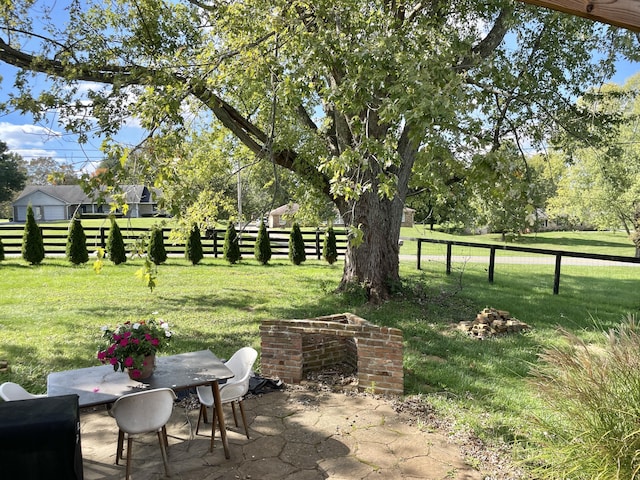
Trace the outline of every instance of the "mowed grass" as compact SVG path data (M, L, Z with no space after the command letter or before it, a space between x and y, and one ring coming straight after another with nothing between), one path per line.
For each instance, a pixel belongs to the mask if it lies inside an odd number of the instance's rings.
M47 258L41 266L30 266L16 257L0 262L0 359L9 361L11 372L0 373L0 381L17 381L33 392L46 392L46 375L54 371L98 365L95 355L101 343L100 326L155 316L167 320L176 334L167 354L209 348L221 357L227 357L240 346L250 345L260 350L259 323L266 318L304 318L350 311L376 324L401 328L404 335L405 395L418 395L459 428L472 430L487 442L516 442L523 446L535 440L534 417L546 415L537 392L529 384L529 372L543 350L559 342L558 327L562 326L589 342L604 342L601 331L617 325L626 313L640 312L639 267L583 266L563 265L559 295L552 295L553 264L497 265L493 284L487 281L486 264L455 263L451 275L446 275L443 262L423 262L421 272L415 269L415 261L401 261L402 284L391 301L379 306L366 305L358 288L344 294L334 294L342 274L342 265L309 260L297 268L284 259L277 259L264 267L248 257L238 265L229 265L221 259L207 259L195 267L179 258L172 258L158 269L157 288L151 293L134 274L143 264L139 258L116 267L106 260L103 271L97 275L89 265L74 267L62 258ZM532 326L530 332L481 341L466 336L454 328L460 320L471 320L484 307L500 308ZM583 241L590 248L604 239ZM603 245L598 253L613 253Z
M525 247L552 250L563 250L575 252L627 256L634 256L635 248L625 231L560 231L524 234L509 242L502 241L500 234L466 235L453 235L436 230L432 230L418 225L410 228L405 227L401 229L401 237L406 240L401 248L401 254L417 254L417 243L411 239L421 238L434 240L455 241L496 245L500 246ZM484 248L468 253L476 255L488 255L488 249ZM457 256L464 247L454 247L452 253ZM504 252L505 255L527 255L520 252ZM423 244L423 254L426 254L425 249L430 244Z
M317 315L334 310L335 297L327 292L336 287L341 275L340 267L309 263L304 268L292 269L289 263L275 261L265 267L249 264L231 266L221 260L205 260L196 267L183 260L172 258L158 269L157 287L152 293L134 274L143 265L140 259L116 266L107 261L101 273L97 275L90 266L74 267L66 259L46 259L41 266L29 266L20 259L8 259L0 264L0 360L9 360L12 373L0 373L0 380L17 379L33 390L44 391L47 374L51 371L97 365L95 354L101 342L101 326L154 316L168 321L176 333L168 354L211 347L220 357L227 357L237 348L244 345L259 347L258 326L262 319Z

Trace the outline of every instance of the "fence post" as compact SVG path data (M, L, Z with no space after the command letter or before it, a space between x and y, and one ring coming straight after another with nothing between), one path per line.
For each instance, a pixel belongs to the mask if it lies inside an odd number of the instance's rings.
M452 251L452 243L447 241L446 265L446 274L449 275L451 274Z
M217 233L217 229L213 229L213 248L214 258L218 258L218 252Z
M106 248L105 229L105 227L101 226L100 229L100 243L102 249Z
M417 252L417 269L420 270L421 268L421 255L422 243L422 239L418 239Z
M494 280L495 260L495 254L496 248L491 246L490 251L489 265L488 272L488 281L492 284Z
M561 260L562 256L558 253L556 256L555 268L554 281L553 290L553 294L557 295L559 292L560 275L561 265Z
M322 253L320 243L320 229L318 228L316 229L315 238L316 246L317 260L321 260L322 258Z

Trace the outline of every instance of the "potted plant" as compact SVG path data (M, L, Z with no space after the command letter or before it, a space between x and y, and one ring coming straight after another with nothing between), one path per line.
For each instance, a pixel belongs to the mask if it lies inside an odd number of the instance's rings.
M104 364L111 364L115 371L126 371L132 379L141 379L148 378L153 372L155 365L155 354L167 346L172 337L172 333L167 322L152 319L147 321L143 320L136 322L128 321L112 329L107 326L102 327L103 336L108 342L108 347L98 352L97 357Z

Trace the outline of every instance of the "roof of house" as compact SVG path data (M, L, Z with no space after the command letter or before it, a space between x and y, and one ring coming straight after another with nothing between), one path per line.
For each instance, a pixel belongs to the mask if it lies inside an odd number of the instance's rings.
M27 185L16 200L16 202L39 191L47 195L69 204L73 204L90 203L91 201L84 191L81 189L79 185Z
M87 195L79 185L28 185L21 193L15 202L38 191L57 199L68 204L83 204L94 203L96 199ZM120 187L126 196L126 202L130 204L143 203L149 203L153 202L152 196L157 198L162 192L158 189L149 189L143 185L121 185ZM109 202L111 198L107 197L106 201Z
M269 212L269 215L283 215L287 214L290 215L296 213L299 209L299 204L295 203L291 204L289 204L283 205Z

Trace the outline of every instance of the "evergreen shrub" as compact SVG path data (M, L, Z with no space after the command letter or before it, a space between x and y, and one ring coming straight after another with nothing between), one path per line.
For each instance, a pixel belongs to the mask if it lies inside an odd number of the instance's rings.
M299 265L306 260L305 246L300 228L298 223L294 223L290 234L289 241L289 258L291 262L295 265Z
M338 257L336 237L333 227L329 227L325 234L323 246L323 256L327 262L331 265L336 262Z
M71 223L67 238L66 249L66 255L68 260L75 265L83 264L89 261L89 255L86 243L86 236L81 222L78 218L74 218Z
M22 248L22 258L26 261L33 265L37 265L41 263L45 256L43 239L41 231L35 220L33 210L31 205L28 205L27 210L27 214L23 237Z
M272 256L272 252L270 242L269 234L264 222L261 221L255 245L254 250L256 260L264 265L268 263Z
M241 257L239 241L239 237L235 229L233 222L230 220L228 224L227 229L225 234L225 238L223 250L223 256L230 264L234 264L241 260Z
M167 254L166 249L164 243L164 237L163 233L162 228L157 226L153 226L151 230L149 245L148 250L150 258L154 264L159 265L163 263L167 260Z
M116 266L127 261L125 246L120 228L113 216L111 219L111 226L107 240L106 249L110 259Z
M197 224L194 223L191 229L188 237L185 248L185 258L190 261L193 265L197 265L201 261L203 257L203 250L202 246L200 230Z

